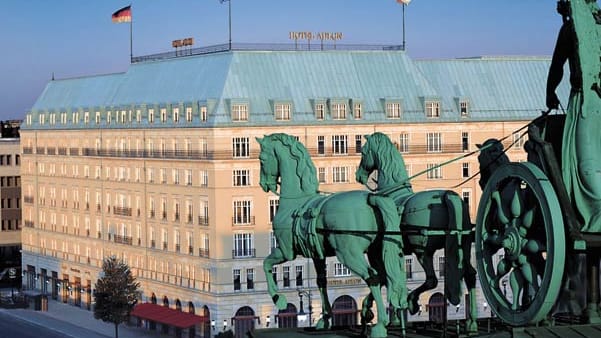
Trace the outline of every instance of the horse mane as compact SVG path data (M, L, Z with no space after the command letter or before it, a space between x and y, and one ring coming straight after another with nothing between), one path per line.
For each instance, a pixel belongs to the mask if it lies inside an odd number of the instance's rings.
M296 173L300 180L301 187L303 191L316 192L319 184L317 179L316 170L309 154L303 144L296 140L296 138L284 133L276 133L267 136L273 140L278 141L288 148L293 159L295 159L297 164Z
M483 189L493 173L496 169L504 164L511 162L506 154L505 154L503 145L499 140L492 138L487 140L483 144L477 145L479 149L485 147L479 154L478 158L480 169L480 175L479 186Z
M368 143L372 142L376 145L370 149L380 156L377 157L378 165L378 176L380 176L384 173L390 175L392 182L399 183L407 180L408 177L403 158L389 138L389 137L382 133L377 132L369 136Z

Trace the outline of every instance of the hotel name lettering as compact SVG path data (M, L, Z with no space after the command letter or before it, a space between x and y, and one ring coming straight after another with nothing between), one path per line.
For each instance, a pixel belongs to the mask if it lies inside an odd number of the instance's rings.
M328 40L335 41L342 40L343 36L343 32L320 32L316 33L312 32L289 32L289 40Z

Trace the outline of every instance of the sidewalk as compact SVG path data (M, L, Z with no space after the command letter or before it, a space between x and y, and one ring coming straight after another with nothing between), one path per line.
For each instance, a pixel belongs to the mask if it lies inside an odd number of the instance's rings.
M28 322L39 325L73 338L109 338L115 336L115 329L113 324L97 320L93 316L93 312L49 299L47 312L37 311L30 309L0 309L2 312ZM167 337L166 335L162 335L157 331L150 331L143 328L130 327L125 324L119 324L119 338L125 338L148 337Z

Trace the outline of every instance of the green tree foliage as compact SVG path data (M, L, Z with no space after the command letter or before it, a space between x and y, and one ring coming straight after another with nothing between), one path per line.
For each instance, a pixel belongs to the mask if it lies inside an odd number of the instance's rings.
M96 291L94 295L95 300L94 317L103 321L115 324L115 337L118 338L118 326L127 320L137 301L138 289L140 285L133 276L128 265L122 261L113 256L104 259L101 276L97 281L95 287Z

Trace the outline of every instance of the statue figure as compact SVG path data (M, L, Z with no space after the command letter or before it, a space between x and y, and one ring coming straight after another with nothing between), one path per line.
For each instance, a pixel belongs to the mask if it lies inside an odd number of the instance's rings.
M419 310L419 298L422 293L435 288L438 282L433 263L435 250L445 248L445 294L452 305L458 305L463 297L461 290L460 279L464 280L467 287L470 301L470 307L467 312L466 328L469 333L478 332L477 325L476 272L470 263L472 239L472 227L468 210L460 197L454 191L436 190L414 192L411 187L403 158L386 134L377 132L366 136L366 142L362 148L360 164L356 172L356 180L365 185L369 176L377 169L377 190L371 194L380 198L372 200L383 202L383 208L390 209L389 203L396 204L396 209L401 219L399 226L395 229L386 229L390 232L400 230L403 235L403 250L405 254L415 254L426 274L426 281L408 295L409 312L415 315Z
M402 239L400 234L387 234L384 239L384 229L393 227L386 222L394 222L398 226L399 220L397 214L386 214L389 209L380 211L376 205L386 205L386 200L375 199L372 204L368 202L371 193L362 190L323 195L318 193L318 183L315 168L305 147L292 136L281 133L277 133L256 139L261 148L259 158L261 165L260 185L265 192L272 192L280 196L279 207L273 222L273 226L278 245L264 261L263 265L270 296L279 309L285 309L287 305L285 296L279 293L272 272L273 265L294 259L298 255L313 259L317 273L317 284L321 295L323 316L317 324L318 328L328 328L331 310L326 290L325 257L336 256L340 262L365 281L370 291L368 298L376 302L377 310L377 322L371 328L370 337L387 337L387 326L389 322L381 293L381 287L386 285L388 298L396 313L406 308L406 291L404 264L401 248ZM388 247L383 249L383 241L390 241ZM397 269L386 270L386 266L393 266Z
M599 79L601 70L601 13L595 0L560 0L557 4L557 11L563 16L563 24L560 30L553 55L547 83L547 108L557 109L560 103L555 91L563 76L564 63L569 62L571 91L568 105L562 145L562 176L572 204L577 213L582 232L601 232L601 135L598 130L601 125L601 83Z

